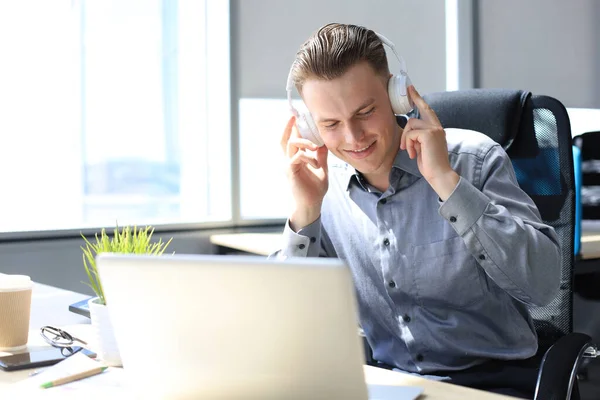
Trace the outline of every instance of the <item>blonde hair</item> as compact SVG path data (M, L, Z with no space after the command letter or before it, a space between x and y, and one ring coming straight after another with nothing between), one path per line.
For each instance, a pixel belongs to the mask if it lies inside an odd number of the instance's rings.
M322 27L312 34L299 50L296 55L296 59L292 68L292 80L300 94L303 85L307 79L332 80L341 76L351 67L360 62L367 61L375 72L386 78L390 75L386 54L382 42L375 32L364 27L354 25L335 23L331 23Z

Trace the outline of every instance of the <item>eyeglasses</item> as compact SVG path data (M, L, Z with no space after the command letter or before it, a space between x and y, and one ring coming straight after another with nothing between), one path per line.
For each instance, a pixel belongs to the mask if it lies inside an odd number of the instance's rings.
M67 357L76 353L83 349L88 343L73 336L64 330L50 326L45 326L40 329L40 334L47 343L56 348L60 348L63 356ZM82 344L74 346L77 343Z

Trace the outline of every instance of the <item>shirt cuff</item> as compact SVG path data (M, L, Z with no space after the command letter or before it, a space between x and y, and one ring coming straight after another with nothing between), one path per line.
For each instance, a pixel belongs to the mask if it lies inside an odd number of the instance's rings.
M458 184L446 201L442 203L438 211L440 215L450 222L457 233L461 236L472 227L483 214L490 201L489 198L464 178L460 177Z
M282 252L285 256L292 257L318 257L320 250L321 229L320 216L316 221L301 229L296 233L290 228L289 219L286 223L283 234L283 245Z

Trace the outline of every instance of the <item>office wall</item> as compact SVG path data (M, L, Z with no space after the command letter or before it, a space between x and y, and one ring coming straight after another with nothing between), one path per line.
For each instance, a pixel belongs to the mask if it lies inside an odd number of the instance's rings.
M479 1L479 44L480 86L488 88L494 87L521 88L540 94L545 94L558 98L568 107L581 107L600 108L600 81L598 74L600 65L600 2L593 0L527 0Z
M445 23L444 0L429 0L425 2L414 0L307 0L294 2L277 0L231 0L234 49L233 58L236 62L232 70L238 89L239 98L285 98L285 84L290 66L298 49L311 33L326 23L333 22L351 23L366 26L390 38L406 61L410 75L416 87L423 93L445 90ZM397 62L394 57L390 62L392 72L397 71Z
M88 281L83 267L81 246L85 242L80 238L72 239L56 239L0 243L0 273L17 274L25 274L30 276L38 282L78 292L92 295L93 293L89 287L83 283ZM200 254L210 253L214 250L209 240L209 235L220 231L210 232L179 232L171 234L154 235L157 240L162 237L164 242L173 236L174 240L167 249L177 253Z

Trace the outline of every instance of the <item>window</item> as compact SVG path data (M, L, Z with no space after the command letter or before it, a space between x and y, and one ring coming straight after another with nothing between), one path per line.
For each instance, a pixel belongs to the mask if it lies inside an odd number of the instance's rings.
M77 229L118 224L179 224L231 220L229 45L229 9L227 1L211 0L26 0L0 3L0 48L4 56L0 68L0 131L3 144L0 148L0 182L4 194L0 199L0 232Z
M572 136L580 135L587 132L600 131L600 109L576 108L566 108L569 116Z
M293 201L285 173L286 160L280 146L280 139L287 122L291 115L287 100L278 99L243 98L239 100L240 174L240 195L242 200L240 206L241 218L249 220L273 220L284 219L290 214ZM297 107L302 106L294 102Z

